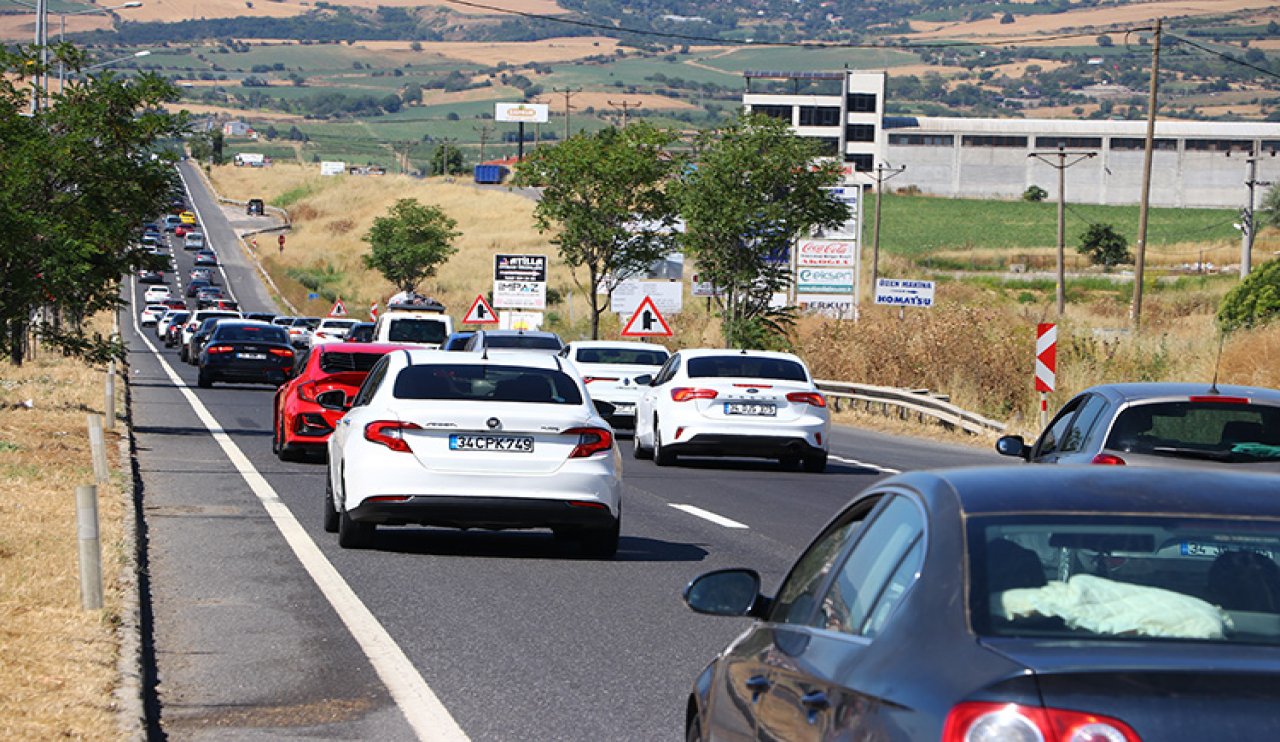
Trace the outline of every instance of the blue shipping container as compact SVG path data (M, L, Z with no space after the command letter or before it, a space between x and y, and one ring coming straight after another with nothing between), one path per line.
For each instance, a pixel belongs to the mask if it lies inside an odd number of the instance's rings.
M498 184L502 183L509 171L505 166L493 164L479 164L474 167L474 179L476 183L485 184Z

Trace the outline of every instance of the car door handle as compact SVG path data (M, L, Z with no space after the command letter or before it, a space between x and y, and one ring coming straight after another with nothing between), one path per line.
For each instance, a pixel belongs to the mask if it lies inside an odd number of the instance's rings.
M818 712L824 711L830 707L830 702L824 692L820 691L812 691L802 696L801 703L807 710L807 720L808 724L812 725L816 724Z
M755 703L761 694L768 691L771 687L772 683L768 678L762 675L755 675L748 679L745 683L746 688L752 692L752 702Z

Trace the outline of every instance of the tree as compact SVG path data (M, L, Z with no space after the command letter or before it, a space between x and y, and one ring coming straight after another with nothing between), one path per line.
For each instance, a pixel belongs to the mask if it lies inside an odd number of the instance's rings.
M457 223L436 206L424 205L411 198L398 200L384 217L377 217L363 240L371 245L371 252L364 256L365 266L378 271L401 291L415 291L423 280L435 275L438 266L457 250L451 243L460 233L453 231Z
M42 341L67 353L98 363L123 352L118 341L90 332L81 322L96 313L121 307L120 278L142 267L160 268L154 257L135 244L142 223L162 212L171 192L175 152L165 151L162 142L178 140L185 127L185 118L164 113L160 107L179 98L175 86L151 72L127 78L109 74L71 74L65 90L50 95L48 105L31 115L29 76L40 67L32 49L0 49L0 141L4 153L0 171L0 275L4 275L4 290L0 292L0 351L16 365L25 359L27 334L32 328ZM56 47L53 64L61 60L73 73L84 70L84 54L68 46ZM38 310L45 321L31 324Z
M445 174L456 175L464 172L463 156L461 150L456 146L451 146L448 142L444 142L432 152L428 168L429 175L441 175Z
M1280 185L1272 185L1265 193L1256 213L1256 223L1259 228L1270 226L1275 227L1280 227Z
M1094 223L1081 236L1081 243L1077 248L1078 253L1088 256L1092 264L1108 267L1133 261L1133 257L1128 249L1127 239L1116 231L1112 225Z
M1112 47L1114 43L1113 39L1109 36L1104 34L1096 37L1096 42L1099 47Z
M770 308L774 294L785 289L790 277L786 257L795 239L819 228L834 228L848 220L848 209L823 189L838 183L841 170L836 162L818 159L817 143L796 136L782 120L760 115L739 116L721 129L704 132L697 141L698 167L686 173L674 189L686 224L682 244L696 262L700 276L719 287L718 303L725 340L731 346L760 347L771 343L771 336L783 332L791 317L789 311Z
M1271 260L1258 267L1226 294L1218 310L1217 321L1223 332L1260 325L1280 316L1280 260Z
M1012 13L1007 12L1001 17L1000 22L1002 24L1011 24L1015 23L1015 18Z
M667 184L682 162L665 151L676 139L676 134L641 121L623 129L613 128L573 135L555 147L539 147L519 166L516 183L523 186L537 185L545 188L533 214L540 231L553 230L561 258L573 269L573 278L590 303L593 340L599 337L599 317L608 309L612 293L620 282L674 250L676 209Z

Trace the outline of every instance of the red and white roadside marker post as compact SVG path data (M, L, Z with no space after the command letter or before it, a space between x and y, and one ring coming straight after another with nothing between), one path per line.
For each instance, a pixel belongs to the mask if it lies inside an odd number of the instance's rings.
M1040 426L1042 430L1048 425L1048 412L1047 393L1054 391L1056 382L1056 347L1057 331L1056 324L1050 323L1039 323L1037 329L1035 360L1035 386L1040 395Z

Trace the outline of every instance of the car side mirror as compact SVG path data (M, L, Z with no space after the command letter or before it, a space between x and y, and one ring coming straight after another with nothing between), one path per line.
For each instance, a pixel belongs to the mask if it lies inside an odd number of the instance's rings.
M644 374L633 378L633 383L639 386L651 386L655 376L648 374Z
M337 411L346 411L350 409L346 393L341 390L331 390L316 395L316 401L322 408Z
M1029 460L1030 450L1021 436L1015 435L1007 435L999 438L996 442L995 447L997 452L1003 455L1019 457L1025 460Z
M598 414L605 418L611 417L616 411L616 406L609 402L601 400L593 400L594 406Z
M694 578L683 591L683 597L687 605L695 612L712 615L729 616L742 616L753 615L753 608L764 601L760 595L761 578L755 570L737 568L712 571Z

